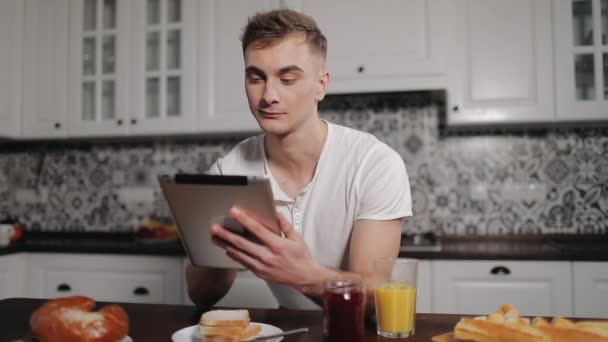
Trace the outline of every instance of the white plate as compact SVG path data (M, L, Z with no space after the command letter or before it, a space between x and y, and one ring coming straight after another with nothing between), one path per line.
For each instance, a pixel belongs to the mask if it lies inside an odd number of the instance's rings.
M133 342L132 338L128 336L127 336L120 342Z
M198 325L194 325L179 330L175 332L172 336L172 342L200 342L204 340L200 334L199 327ZM281 329L272 325L261 323L251 322L251 324L256 324L261 326L261 333L255 337L267 335L275 334L283 332ZM266 340L269 342L276 342L281 341L284 337L277 337L277 338Z

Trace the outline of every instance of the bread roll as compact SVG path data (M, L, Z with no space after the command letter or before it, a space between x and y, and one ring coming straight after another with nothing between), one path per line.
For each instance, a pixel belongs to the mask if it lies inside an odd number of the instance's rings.
M50 300L44 304L33 313L30 319L30 324L35 337L41 342L115 342L120 341L128 335L129 319L125 311L119 305L109 305L96 312L92 311L97 303L92 299L81 295Z

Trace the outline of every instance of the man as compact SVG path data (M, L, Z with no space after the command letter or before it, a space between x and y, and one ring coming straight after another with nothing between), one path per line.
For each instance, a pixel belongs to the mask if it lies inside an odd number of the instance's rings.
M258 14L250 19L241 37L245 63L245 87L250 109L265 134L245 140L212 166L210 173L225 174L263 175L270 178L282 236L273 233L239 208L232 208L230 214L261 240L262 244L251 242L217 225L210 226L210 231L216 243L225 249L228 256L244 265L260 278L266 280L282 308L319 308L322 302L324 280L337 277L363 277L370 290L373 259L398 256L402 218L411 215L411 199L406 169L402 159L397 153L371 135L324 121L319 118L318 105L327 92L329 74L325 69L327 41L311 17L287 9ZM236 270L200 268L189 265L186 274L190 299L202 306L212 305L227 293L236 275ZM373 308L373 294L368 290L368 309Z

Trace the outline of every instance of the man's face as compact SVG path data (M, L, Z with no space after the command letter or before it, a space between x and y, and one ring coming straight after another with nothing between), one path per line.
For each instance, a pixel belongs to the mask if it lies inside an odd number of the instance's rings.
M306 42L304 34L296 33L288 36L265 47L258 47L255 43L250 45L245 51L245 87L250 109L264 132L281 136L287 135L295 131L309 120L317 120L317 105L324 97L329 76L324 70L324 61L320 54L313 51Z

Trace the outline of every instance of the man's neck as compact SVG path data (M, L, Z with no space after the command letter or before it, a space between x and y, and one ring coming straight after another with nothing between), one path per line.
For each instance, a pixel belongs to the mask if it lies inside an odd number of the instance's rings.
M267 159L273 175L290 196L293 192L297 192L312 180L318 162L328 134L328 128L326 123L318 118L315 118L306 123L296 131L284 136L266 135L265 144ZM290 191L284 187L292 188ZM295 186L298 191L293 191Z

